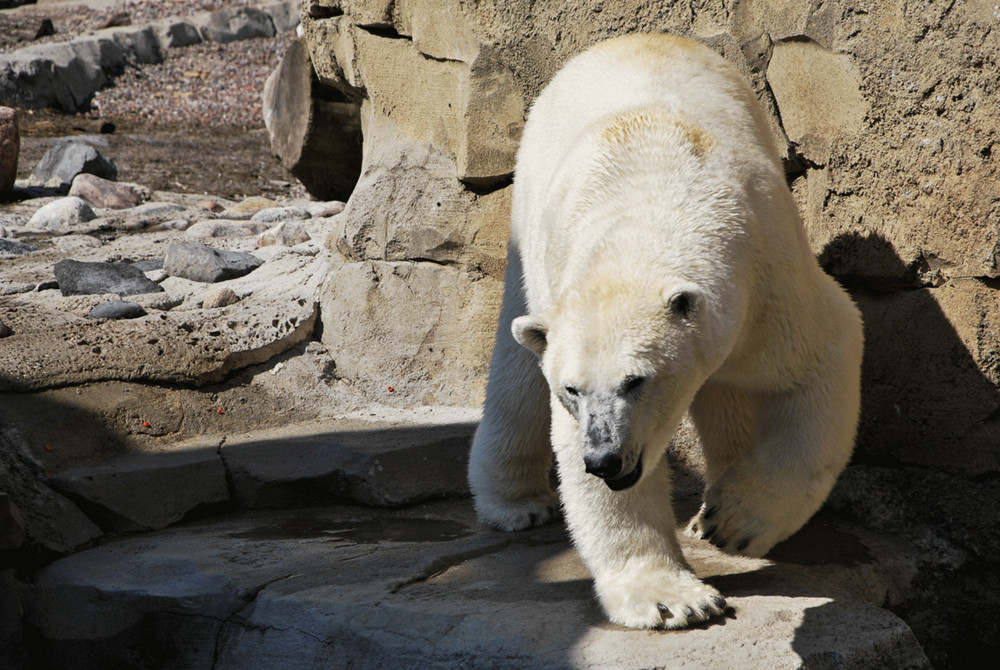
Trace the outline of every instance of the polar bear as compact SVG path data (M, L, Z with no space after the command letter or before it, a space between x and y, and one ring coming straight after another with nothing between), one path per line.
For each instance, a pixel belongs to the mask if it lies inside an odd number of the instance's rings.
M859 409L862 332L860 314L848 295L819 266L811 251L764 117L750 89L721 57L697 42L669 35L634 35L608 40L571 59L539 96L528 117L516 163L506 284L482 421L474 439L468 472L479 518L496 529L517 530L546 522L558 513L559 501L548 480L553 450L557 461L562 508L574 543L591 572L600 602L611 620L632 628L681 628L723 613L725 599L695 577L678 544L665 450L686 410L699 434L707 466L704 503L686 531L728 552L759 556L801 527L822 504L852 453Z

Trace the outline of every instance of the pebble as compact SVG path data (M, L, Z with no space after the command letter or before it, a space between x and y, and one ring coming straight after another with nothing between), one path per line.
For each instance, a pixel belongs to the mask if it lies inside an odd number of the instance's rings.
M55 264L54 271L58 287L64 296L74 295L111 293L121 295L129 295L141 293L162 292L164 288L150 280L138 269L127 263L93 262L84 262L68 259L64 259Z
M264 222L254 221L212 220L199 222L192 225L186 230L185 235L192 238L204 239L215 238L248 237L265 232L270 224Z
M292 207L276 207L263 209L252 215L251 220L255 222L274 223L297 220L302 220L311 218L310 212L306 209L302 207L290 206Z
M268 198L260 196L253 196L244 200L220 213L220 218L239 220L249 219L260 210L277 207L278 203Z
M231 305L239 302L240 298L233 290L227 287L222 287L206 294L203 300L202 307L206 309L219 308Z
M147 314L146 310L141 306L133 302L118 300L114 300L102 303L93 307L86 318L93 319L129 319L141 317Z
M288 246L294 246L309 241L311 237L302 225L292 222L283 222L261 234L257 240L258 247L262 247L275 245Z
M55 200L40 208L27 222L27 226L35 229L53 231L65 230L74 225L97 218L92 208L81 198L74 196L71 196Z
M325 218L335 216L341 213L344 209L346 205L343 201L335 200L334 201L318 202L311 202L306 207L312 218Z
M163 269L172 276L208 283L222 281L244 276L263 264L262 260L248 253L214 249L203 244L188 242L175 242L168 247Z
M137 188L131 185L114 182L91 174L83 173L75 177L70 188L69 195L80 197L94 207L114 209L132 208L138 206L144 198Z
M47 151L32 174L31 181L36 184L69 188L76 176L82 173L89 173L113 181L117 176L117 167L113 161L106 158L91 144L74 140L59 142Z
M59 250L65 253L73 253L101 247L102 243L97 239L88 235L67 235L55 238L52 241Z

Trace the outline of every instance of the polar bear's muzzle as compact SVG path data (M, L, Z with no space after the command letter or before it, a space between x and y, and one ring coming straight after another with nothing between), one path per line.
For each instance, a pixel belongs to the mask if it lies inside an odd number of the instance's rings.
M634 464L627 462L626 446L629 442L628 417L630 410L628 403L619 397L599 398L594 395L586 398L584 411L580 412L580 432L581 448L586 472L602 479L608 487L615 491L624 490L631 487L641 478L642 472L641 454Z

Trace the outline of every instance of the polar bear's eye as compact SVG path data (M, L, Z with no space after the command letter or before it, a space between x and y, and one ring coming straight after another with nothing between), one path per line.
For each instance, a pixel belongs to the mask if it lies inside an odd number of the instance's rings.
M637 390L645 383L646 379L645 377L637 376L628 376L625 380L622 386L623 395Z
M572 386L564 386L564 390L567 395L573 397L578 397L579 393L578 389Z

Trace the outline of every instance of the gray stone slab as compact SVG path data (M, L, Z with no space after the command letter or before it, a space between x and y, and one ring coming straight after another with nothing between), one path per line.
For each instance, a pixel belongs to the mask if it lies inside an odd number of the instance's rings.
M783 561L727 558L705 543L684 543L695 570L725 593L732 608L725 619L682 632L631 631L606 623L592 595L590 577L558 524L507 535L478 528L469 501L433 503L393 512L345 506L234 516L109 543L55 562L37 575L27 619L37 632L45 667L161 667L164 658L182 668L571 668L734 667L745 668L922 668L930 666L910 630L898 617L870 602L892 588L894 562L878 544L838 529L801 539L800 546L787 547Z
M400 506L435 498L469 495L466 477L469 448L476 423L445 424L433 426L387 425L337 422L323 427L291 427L243 438L229 438L222 450L236 499L245 508L270 507L294 507L318 502L345 499L376 506Z

